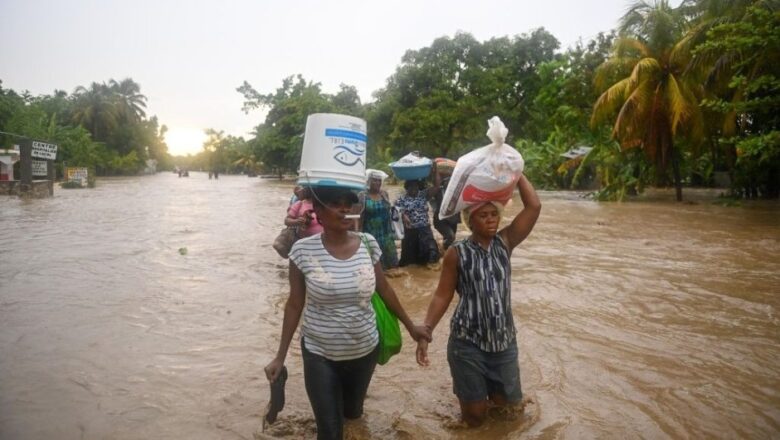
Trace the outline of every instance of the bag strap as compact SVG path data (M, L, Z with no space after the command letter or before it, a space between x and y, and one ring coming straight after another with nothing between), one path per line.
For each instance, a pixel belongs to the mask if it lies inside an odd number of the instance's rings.
M361 240L365 246L366 248L372 263L373 266L373 260L373 253L368 241L366 238L366 234L364 233L360 233Z

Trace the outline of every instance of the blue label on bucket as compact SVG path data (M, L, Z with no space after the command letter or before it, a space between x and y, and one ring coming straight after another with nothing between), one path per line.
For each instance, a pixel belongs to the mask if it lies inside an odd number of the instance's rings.
M330 137L340 137L348 139L359 140L357 141L367 142L367 136L362 133L348 130L340 129L325 129L325 136Z

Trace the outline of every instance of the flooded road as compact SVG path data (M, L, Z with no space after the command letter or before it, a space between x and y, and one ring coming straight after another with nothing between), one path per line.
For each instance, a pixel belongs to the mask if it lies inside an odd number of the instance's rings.
M0 433L1 439L199 439L314 438L314 422L304 390L298 335L288 357L287 405L276 423L262 434L260 416L270 396L262 369L276 351L287 292L286 263L269 246L280 229L292 184L233 176L210 180L201 172L182 179L166 172L157 176L100 180L93 190L55 190L55 197L47 200L0 199ZM665 194L630 203L594 203L569 193L540 193L544 208L534 233L513 254L513 306L517 325L523 390L529 400L524 414L495 414L488 426L475 430L461 429L446 360L447 314L435 332L428 369L414 363L414 344L406 336L404 351L376 372L369 391L364 419L347 425L347 438L577 439L582 438L769 438L780 436L780 204L752 202L733 207L715 205L705 198L690 204L676 204ZM417 268L390 280L413 319L422 320L439 273ZM504 215L512 216L521 205L517 199ZM684 194L696 201L695 191Z

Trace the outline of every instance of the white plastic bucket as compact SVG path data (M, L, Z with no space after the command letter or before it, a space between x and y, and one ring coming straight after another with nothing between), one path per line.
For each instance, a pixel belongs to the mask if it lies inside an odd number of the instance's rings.
M366 183L365 171L366 165L366 121L356 117L346 115L318 113L309 115L307 120L298 175L298 184L310 186L322 186L341 187L359 190L365 189Z

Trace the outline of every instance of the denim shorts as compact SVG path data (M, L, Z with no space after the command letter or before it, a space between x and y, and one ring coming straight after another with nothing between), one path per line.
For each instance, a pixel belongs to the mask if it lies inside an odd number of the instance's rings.
M447 356L453 381L453 391L461 401L470 402L484 400L490 396L497 394L503 396L509 403L515 403L522 400L522 395L519 368L517 345L513 342L508 349L500 352L485 352L472 342L450 336L448 344Z

